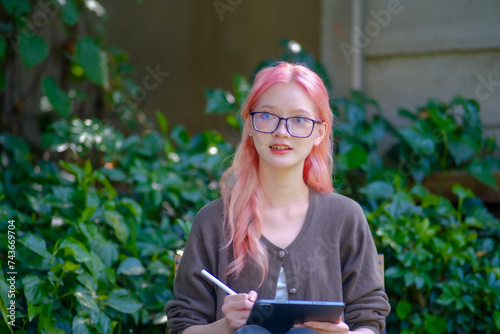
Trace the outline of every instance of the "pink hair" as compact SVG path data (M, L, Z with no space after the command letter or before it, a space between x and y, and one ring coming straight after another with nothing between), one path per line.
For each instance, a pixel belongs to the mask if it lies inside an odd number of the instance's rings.
M229 239L227 246L233 245L233 260L227 269L226 274L238 277L245 264L247 256L256 263L261 270L262 277L261 285L267 275L268 269L267 253L259 241L262 231L262 188L258 174L259 157L254 145L253 140L249 135L246 125L242 134L242 139L236 151L231 167L225 171L221 181L221 189L225 210L225 229ZM304 164L303 177L306 184L319 192L333 192L332 180L333 162L332 133L333 115L330 109L327 90L319 76L305 66L281 62L276 66L262 69L256 76L253 86L245 102L240 111L241 117L246 120L250 110L255 107L263 93L277 83L287 83L294 82L302 86L315 106L318 119L327 124L325 137L318 146L314 146Z

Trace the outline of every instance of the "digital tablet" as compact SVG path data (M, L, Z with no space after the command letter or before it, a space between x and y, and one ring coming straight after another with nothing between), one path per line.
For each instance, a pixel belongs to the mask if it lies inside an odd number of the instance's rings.
M273 334L282 334L291 329L293 325L303 323L306 321L316 321L337 323L346 305L342 302L314 301L304 301L292 300L286 301L276 300L260 299L255 302L246 324L253 324L261 326L267 329Z

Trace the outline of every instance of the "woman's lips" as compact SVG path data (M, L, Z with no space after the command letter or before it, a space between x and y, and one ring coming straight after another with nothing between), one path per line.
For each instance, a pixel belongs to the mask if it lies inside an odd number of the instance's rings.
M269 146L272 150L285 151L293 150L292 149L292 148L286 145L273 145Z

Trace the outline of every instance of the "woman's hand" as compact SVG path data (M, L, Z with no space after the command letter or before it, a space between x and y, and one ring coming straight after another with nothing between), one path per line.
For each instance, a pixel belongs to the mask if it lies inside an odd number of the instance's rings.
M248 318L251 310L257 298L257 293L252 290L248 294L244 293L233 295L229 295L225 297L223 305L221 309L225 316L226 323L228 324L231 333L246 324Z
M346 323L342 322L340 317L338 323L323 322L311 321L304 322L303 324L297 324L293 328L304 327L310 328L316 331L320 334L335 333L349 333L349 328Z
M337 323L324 322L310 321L295 325L294 328L303 327L311 328L316 331L320 334L337 333L355 333L374 334L374 332L369 329L365 328L361 328L354 331L349 331L349 328L347 324L343 322L341 316Z

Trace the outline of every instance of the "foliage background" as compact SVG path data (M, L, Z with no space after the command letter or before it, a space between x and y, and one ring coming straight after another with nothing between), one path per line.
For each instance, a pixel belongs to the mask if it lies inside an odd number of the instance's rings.
M100 25L102 8L85 1L48 2L57 8L51 22L59 27L58 38L49 38L33 23L40 3L26 0L1 0L0 49L0 89L6 109L1 121L12 131L0 133L0 238L8 242L1 242L0 303L3 319L0 323L1 333L97 333L126 332L159 333L165 330L164 303L172 297L173 255L175 250L182 247L194 215L207 202L218 197L218 179L227 165L234 148L220 133L210 130L190 136L182 125L171 128L162 112L157 112L154 120L146 119L134 99L140 86L129 78L131 70L126 53L105 43ZM497 188L494 172L500 170L497 147L493 138L483 138L479 117L480 107L476 101L458 97L449 102L430 100L412 110L399 111L411 121L408 127L396 128L385 118L376 101L356 91L351 96L333 99L331 106L337 117L335 186L338 191L355 199L363 205L380 252L386 255L386 286L393 310L388 319L388 333L433 333L500 332L500 224L481 200L470 190L458 185L453 188L454 198L448 199L421 186L426 177L439 171L444 176L457 170L472 175L479 181ZM42 87L41 107L44 112L38 121L43 135L40 145L28 145L21 137L14 135L18 118L14 117L26 94L15 95L17 81L11 78L18 73L30 74L35 87ZM242 123L235 115L246 96L251 82L242 75L234 75L232 92L219 88L206 90L207 113L224 115L228 123L238 130ZM283 40L283 60L306 63L330 83L320 63L304 50L297 51L293 41ZM16 327L8 327L10 298L6 275L9 261L16 263ZM15 220L15 238L8 236L8 220ZM386 152L379 145L389 137L393 148ZM60 64L56 72L48 64L53 62ZM271 63L264 60L256 69ZM15 258L8 252L15 247Z

